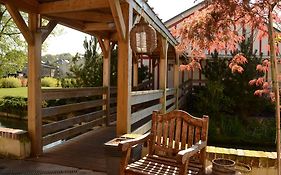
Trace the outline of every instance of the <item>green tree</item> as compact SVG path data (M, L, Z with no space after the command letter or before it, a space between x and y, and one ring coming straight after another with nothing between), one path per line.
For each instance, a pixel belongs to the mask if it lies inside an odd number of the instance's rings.
M70 72L71 70L70 76L74 78L76 78L76 86L79 87L89 87L102 86L102 60L102 56L98 51L98 40L94 37L90 37L92 38L88 41L86 37L83 45L85 49L85 52L83 56L82 56L77 53L75 57L73 57L71 66L70 67Z
M7 10L4 5L0 5L0 76L3 76L8 74L9 73L14 73L17 71L22 70L27 60L26 51L26 44L19 30L13 21Z

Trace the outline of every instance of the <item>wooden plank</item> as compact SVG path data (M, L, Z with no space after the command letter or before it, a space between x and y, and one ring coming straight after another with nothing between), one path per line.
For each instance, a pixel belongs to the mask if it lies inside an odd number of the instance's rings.
M184 120L183 123L181 135L181 149L185 149L186 148L187 136L187 124Z
M175 149L179 150L179 146L181 135L182 130L181 132L181 130L182 126L181 128L182 122L182 118L178 116L176 119L176 124L175 139Z
M82 122L89 122L93 120L95 120L101 117L107 113L103 110L101 111L97 111L85 114L71 118L70 118L56 122L44 125L43 126L42 134L44 137L47 133L48 134L64 129L71 127L76 124L78 124Z
M63 13L68 12L70 12L84 11L96 9L105 8L109 7L108 1L104 0L62 0L60 1L56 1L52 2L42 3L39 5L39 10L40 14Z
M36 13L37 15L38 11L38 4L37 0L19 0L21 1L17 0L0 0L0 3L6 4L10 4L13 5L19 10L30 13Z
M161 109L162 104L161 106L161 104L156 104L158 105L151 106L142 110L132 113L131 120L131 124L133 124L143 119L152 114L153 111Z
M193 140L194 142L193 138L194 140L194 126L190 125L189 124L188 133L188 147L191 147L193 144Z
M167 91L166 94L167 96L174 95L176 91L176 89L174 88L170 88L165 91Z
M175 91L174 95L175 93L175 104L177 110L179 107L179 102L178 104L179 100L179 77L180 79L179 73L180 69L179 71L179 53L178 55L175 51L176 59L176 63L174 65L174 77L173 81L174 80L173 84L174 84Z
M70 113L75 111L79 111L87 109L96 107L101 106L106 104L106 99L102 99L100 100L96 100L83 102L72 104L63 105L51 107L43 108L42 111L42 116L43 118L48 116L52 116L66 113Z
M43 145L46 145L52 143L56 141L61 140L72 137L73 136L79 133L83 133L92 128L95 126L102 124L104 120L105 119L102 118L95 120L85 124L73 127L56 133L43 137Z
M127 28L125 25L125 21L124 20L122 11L121 7L120 2L119 0L108 0L112 14L114 19L118 34L119 38L120 39L125 40L125 38L129 36L126 36L126 32ZM124 6L123 10L124 9L129 7L128 6ZM132 20L131 21L132 23Z
M167 141L169 140L167 140L168 136L169 128L169 124L168 120L164 120L163 123L164 127L163 128L163 145L164 147L168 147L168 145L169 145Z
M113 23L86 23L85 26L84 31L99 31L106 30L111 31L115 30L115 24Z
M131 100L131 104L133 105L142 103L158 99L162 97L163 97L163 90L152 90L148 91L136 91L131 93L132 98Z
M137 129L132 132L134 134L144 134L148 132L151 128L151 121L148 122Z
M195 129L195 139L194 143L197 143L200 139L201 141L201 128L197 127Z
M166 106L166 107L174 103L175 103L176 97L175 97L173 98L172 98L168 100L167 99Z
M118 136L121 135L132 132L131 131L131 98L132 64L132 51L129 45L129 31L130 31L132 27L133 14L133 10L127 3L126 6L122 9L123 11L124 19L126 27L126 38L125 40L119 39L118 42L118 77L117 84L118 88L117 97L117 128L116 126Z
M111 14L99 12L93 11L80 11L82 12L77 11L79 12L75 12L59 13L49 14L50 16L61 17L63 18L79 20L89 22L101 22L99 21L106 22L114 22L113 18Z
M110 41L107 39L101 40L103 39L99 38L99 42L103 49L102 48L103 58L103 87L106 87L107 91L106 94L103 95L103 99L106 100L106 104L104 105L103 106L103 110L106 110L106 124L108 127L110 120L110 102L111 104L110 97L110 76L111 54L111 50L112 50Z
M174 105L172 106L168 109L167 108L167 112L170 112L176 109L176 106Z
M41 115L42 109L42 103L41 84L40 79L41 81L41 45L42 43L41 38L41 34L38 30L39 15L33 14L29 14L29 29L31 33L34 40L28 44L28 132L31 139L31 156L38 156L42 154L42 119Z
M157 139L157 145L160 146L161 146L162 142L163 130L163 121L162 120L160 121L158 117L157 123L156 121L157 127L156 137Z
M174 135L175 133L174 134L175 124L175 118L170 120L170 124L168 125L170 125L169 132L169 148L173 148Z
M42 37L42 44L44 42L53 30L57 25L57 21L53 20L49 21L49 22L45 28L44 26L44 30L47 30L43 32Z
M34 36L31 32L21 15L14 5L9 3L10 4L6 4L6 7L8 11L13 19L13 20L21 32L27 42L27 43L32 44L34 44ZM41 48L40 49L41 51Z
M71 88L53 89L42 89L43 97L42 95L43 100L63 99L69 98L86 97L100 95L106 93L106 88L102 87L95 87L91 88Z
M159 89L163 90L163 96L160 100L161 105L162 103L162 107L161 111L162 113L166 113L166 97L167 77L167 55L168 45L167 40L163 38L160 36L158 36L158 46L160 49L160 55L159 70L159 74L158 76L162 78L159 78Z

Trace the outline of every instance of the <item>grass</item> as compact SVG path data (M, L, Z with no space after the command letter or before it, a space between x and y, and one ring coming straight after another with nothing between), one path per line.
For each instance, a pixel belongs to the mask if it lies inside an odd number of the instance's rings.
M19 88L0 88L0 98L4 96L16 96L27 97L27 87L21 87Z
M16 96L27 97L27 87L21 87L19 88L0 88L0 98L4 96ZM43 89L48 89L48 87L43 87ZM53 88L60 88L58 87L50 87Z

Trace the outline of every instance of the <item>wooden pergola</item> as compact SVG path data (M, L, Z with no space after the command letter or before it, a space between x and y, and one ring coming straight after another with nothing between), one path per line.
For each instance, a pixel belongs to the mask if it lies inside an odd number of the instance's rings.
M131 132L131 106L136 103L136 99L132 102L132 85L137 85L137 62L132 59L133 55L129 43L129 36L130 30L140 15L157 30L158 47L152 56L159 59L159 85L159 89L161 89L160 103L162 112L166 112L166 108L167 84L167 60L170 59L174 60L174 85L175 91L171 91L175 96L175 107L178 108L179 64L179 56L175 51L176 41L162 22L149 6L145 0L0 0L6 7L28 44L28 131L30 135L32 143L32 155L36 156L42 154L42 108L41 101L47 97L42 92L40 82L41 46L57 24L63 25L97 37L101 46L104 58L103 67L103 88L106 88L106 94L102 95L106 98L110 95L110 64L111 48L114 43L118 42L118 65L117 98L117 135L120 135ZM28 12L28 25L24 20L19 11ZM102 107L107 110L107 116L110 110L105 107L110 105L108 98L106 102ZM50 22L43 27L42 18L46 19ZM145 129L140 129L140 133L148 131L149 123ZM141 100L154 97L150 95L146 96L137 100Z

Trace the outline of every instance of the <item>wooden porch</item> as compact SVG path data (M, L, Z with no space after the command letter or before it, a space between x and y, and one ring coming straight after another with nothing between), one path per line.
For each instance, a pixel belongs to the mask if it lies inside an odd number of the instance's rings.
M96 126L104 125L108 126L111 120L116 120L116 136L128 133L137 133L142 134L149 131L151 126L151 120L150 116L153 110L159 110L163 113L176 109L183 103L187 88L186 87L187 75L179 73L180 55L176 53L175 46L178 44L176 40L150 7L145 0L24 0L20 1L12 0L0 0L0 3L5 5L11 16L23 35L28 44L28 131L31 141L31 152L32 156L41 156L43 153L43 146L62 140L68 140L73 137L78 136L89 131ZM42 90L40 80L41 48L42 44L58 23L63 25L97 37L103 54L103 87L68 89L52 89ZM157 68L152 66L151 72L157 72L155 81L158 85L144 91L133 91L138 82L138 57L132 54L130 46L130 31L134 23L138 23L141 18L144 18L155 30L157 34L157 48L151 55ZM111 87L110 82L110 64L111 52L116 43L118 46L118 70L117 87ZM173 87L168 88L168 67L173 69L172 77ZM56 105L48 106L42 105L46 101L53 101ZM20 11L28 14L28 22L26 23ZM48 20L47 24L42 20Z
M90 170L100 172L106 172L106 155L104 154L104 150L103 143L104 143L112 139L116 136L115 132L116 128L117 127L113 126L108 127L99 127L94 130L81 135L70 140L64 143L54 147L46 150L43 155L37 158L31 158L27 160L33 161L47 163L55 164L82 169Z

